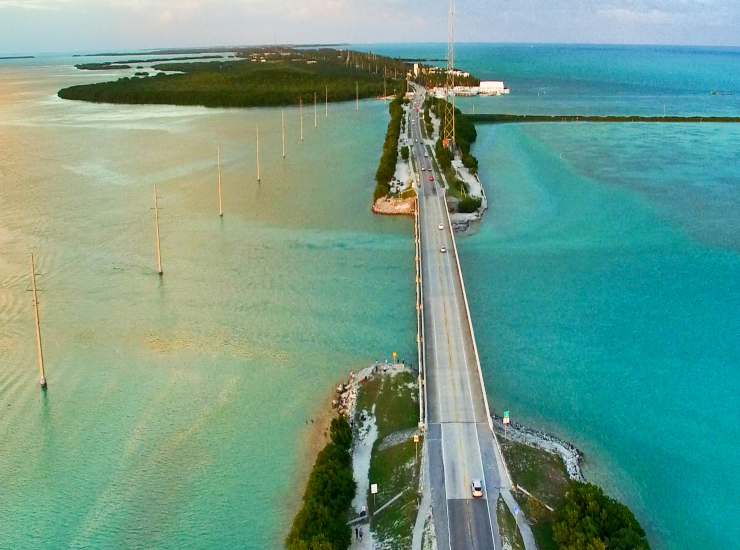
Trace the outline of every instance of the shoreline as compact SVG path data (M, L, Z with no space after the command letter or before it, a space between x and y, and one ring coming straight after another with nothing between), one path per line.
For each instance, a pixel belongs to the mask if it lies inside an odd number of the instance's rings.
M501 437L507 440L523 444L560 457L565 465L569 478L574 481L588 482L583 472L582 465L584 456L583 452L571 443L555 435L548 432L513 422L504 430L503 418L494 414L492 418L495 433L497 437Z
M385 197L381 197L373 202L371 207L372 213L380 215L403 216L413 216L416 210L416 197L412 197L404 199L397 199Z

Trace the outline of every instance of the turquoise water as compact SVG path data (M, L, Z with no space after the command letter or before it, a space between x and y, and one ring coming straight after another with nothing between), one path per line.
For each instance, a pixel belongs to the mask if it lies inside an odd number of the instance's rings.
M111 106L61 102L53 96L58 87L107 77L74 71L71 57L0 63L0 485L0 547L82 546L103 547L278 547L297 493L295 472L306 469L307 418L316 415L338 377L394 350L412 358L414 334L411 225L405 220L373 218L367 201L386 122L385 105L370 101L355 115L353 105L335 106L316 131L309 108L304 145L296 144L297 112L288 109L289 157L279 160L279 111ZM514 418L568 437L586 452L586 474L634 508L656 548L737 548L740 327L740 126L557 125L480 127L476 152L492 206L477 235L461 239L461 253L489 392L495 409L510 409ZM734 114L740 112L740 53L735 49L472 45L458 48L459 64L487 78L504 78L513 90L511 97L461 100L462 108L479 112ZM29 250L38 253L50 390L42 399L36 384L32 313L27 280ZM153 271L151 186L160 188L165 276L161 283ZM226 218L215 217L215 143L223 143ZM407 56L444 54L444 45L384 45L370 49ZM254 124L264 133L263 185L254 182Z
M306 141L298 145L298 112L287 108L288 159L280 160L280 111L94 105L57 100L53 95L62 85L92 78L71 68L72 59L45 59L31 65L7 64L0 67L0 513L0 548L79 547L104 548L278 548L303 490L297 472L305 472L314 458L306 452L311 417L324 412L333 386L349 372L396 351L408 359L414 356L413 228L408 220L377 218L370 213L373 177L387 122L387 104L367 100L355 114L354 104L330 105L330 116L313 129L313 112L306 112ZM49 388L44 396L38 389L28 275L30 251L37 253ZM164 279L155 274L151 187L157 182L160 194ZM223 145L225 218L216 215L216 143ZM262 136L262 185L256 185L254 132L258 122Z
M740 535L739 507L740 426L740 125L535 125L479 126L475 149L491 206L477 234L461 240L461 253L488 389L495 410L509 409L518 420L563 435L585 451L587 476L633 507L656 548L737 548ZM724 114L740 114L740 49L461 45L458 50L459 65L486 78L503 78L513 88L510 97L459 99L464 110L477 112L663 114ZM432 58L445 53L443 45L372 48Z

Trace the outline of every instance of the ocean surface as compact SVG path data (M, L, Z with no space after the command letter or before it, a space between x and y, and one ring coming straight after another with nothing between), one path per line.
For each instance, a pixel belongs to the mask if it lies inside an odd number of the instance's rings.
M295 474L306 467L307 419L317 414L335 382L348 371L396 351L413 359L414 342L412 228L407 220L373 218L368 200L387 120L382 102L334 105L314 130L311 108L306 111L306 142L297 144L297 110L286 108L289 132L288 159L280 160L280 111L94 105L57 100L58 87L112 76L75 71L72 57L46 56L31 60L0 61L0 518L0 547L184 547L278 548L301 488ZM475 234L460 239L462 260L491 403L496 410L510 409L514 419L568 438L586 453L586 475L633 508L656 548L737 548L740 450L740 127L731 125L543 124L478 127L477 155L491 207ZM458 65L482 77L507 81L510 97L460 99L463 111L510 113L733 115L740 114L740 53L739 49L465 44L457 48ZM30 251L37 253L49 386L46 396L38 391L28 275ZM159 187L165 278L154 273L152 185ZM444 44L361 46L401 57L444 57ZM218 142L223 146L226 217L217 218L215 155ZM257 122L263 137L263 183L255 183L254 135Z
M740 548L740 280L740 125L579 124L479 126L475 150L491 206L476 235L460 239L461 256L490 400L498 413L509 408L514 419L568 438L585 452L585 475L633 508L656 548L705 549ZM485 79L504 79L513 92L507 97L458 99L465 112L573 114L740 115L740 49L647 47L492 45L464 44L457 48L458 66ZM444 58L444 45L390 45L371 49L407 57Z
M0 64L0 548L279 548L304 489L297 473L306 472L315 457L306 454L312 418L326 412L332 389L350 372L396 351L407 360L415 355L413 232L410 220L373 217L370 208L374 175L387 123L387 105L378 100L329 106L328 119L322 110L315 130L312 107L305 111L305 142L298 143L299 110L286 108L287 159L280 159L280 109L252 110L97 105L62 101L54 96L60 86L109 77L74 70L74 58L54 58ZM38 388L29 276L31 251L36 255L49 390L43 395ZM154 272L153 184L158 184L164 278ZM218 218L216 154L221 143L225 216ZM262 184L256 182L255 127L259 122L262 141Z

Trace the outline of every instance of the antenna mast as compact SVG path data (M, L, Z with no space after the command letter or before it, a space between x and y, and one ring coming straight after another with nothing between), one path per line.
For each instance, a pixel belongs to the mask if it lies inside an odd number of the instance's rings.
M35 276L36 276L34 255L31 253L31 276L33 303L34 308L37 358L39 373L39 379L41 390L47 390L47 384L45 376L45 370L41 336L40 322L36 282Z
M443 130L443 145L453 151L455 144L455 123L454 119L455 107L455 93L454 88L455 84L454 73L455 68L454 63L454 15L455 7L454 0L450 0L448 18L448 42L447 69L445 90L446 102L444 111Z

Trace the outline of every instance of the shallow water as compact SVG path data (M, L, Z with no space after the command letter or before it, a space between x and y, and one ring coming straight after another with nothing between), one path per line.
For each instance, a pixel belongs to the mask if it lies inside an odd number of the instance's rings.
M306 112L305 142L298 144L298 110L287 108L288 158L280 159L280 111L95 105L57 100L55 90L80 78L64 60L53 59L42 65L0 67L0 346L0 488L0 546L182 547L197 541L199 547L278 548L301 490L294 472L305 470L304 443L311 418L340 377L394 351L411 359L414 341L412 233L409 220L374 218L369 208L374 172L387 121L384 103L366 100L357 114L353 104L333 105L314 130L312 109ZM45 396L38 390L28 275L30 251L37 253L49 391ZM155 274L152 207L154 182L160 194L164 278ZM218 218L216 191L216 143L222 144L225 218ZM259 122L262 139L262 184L255 182L255 125Z
M277 547L286 524L286 500L296 499L294 472L305 464L301 453L307 418L341 375L395 349L412 358L414 338L411 223L371 217L368 200L386 121L383 104L365 101L358 116L351 105L331 107L330 119L314 131L311 108L306 113L306 143L296 144L297 112L288 109L289 157L279 161L279 111L110 106L60 102L52 94L61 86L108 77L74 71L72 58L0 63L0 428L1 541L13 546L40 546L51 539L63 545L180 547L196 539L204 546ZM476 151L492 207L476 235L461 239L461 253L489 392L495 410L510 409L514 418L568 437L586 452L586 474L633 507L656 548L733 548L738 540L737 497L740 335L740 165L737 161L740 130L735 126L550 124L531 126L480 126ZM472 45L458 47L460 65L486 78L504 78L513 90L511 97L459 100L463 109L476 112L719 115L740 113L740 52L733 49ZM28 251L38 252L50 389L43 400L36 385L32 311L28 293ZM161 283L153 271L152 183L160 187L165 276ZM215 143L223 143L226 218L216 217ZM445 53L445 45L384 45L372 51L432 57ZM255 183L253 126L259 121L264 141L264 184Z

